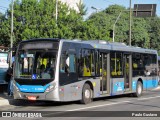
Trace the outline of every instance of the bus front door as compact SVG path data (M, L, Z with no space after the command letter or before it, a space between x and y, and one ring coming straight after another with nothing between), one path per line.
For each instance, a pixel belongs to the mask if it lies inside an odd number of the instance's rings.
M108 73L109 75L109 61L108 63L109 59L109 54L107 53L100 53L100 88L101 94L105 94L109 93L108 89L109 91L109 78L107 77L109 77Z

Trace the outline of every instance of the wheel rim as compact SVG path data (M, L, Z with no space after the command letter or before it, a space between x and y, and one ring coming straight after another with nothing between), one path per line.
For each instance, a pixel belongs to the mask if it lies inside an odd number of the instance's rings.
M88 98L86 99L90 98L90 90L86 89L88 90L85 90L85 98Z
M141 85L138 85L138 94L140 95L142 93L142 89Z

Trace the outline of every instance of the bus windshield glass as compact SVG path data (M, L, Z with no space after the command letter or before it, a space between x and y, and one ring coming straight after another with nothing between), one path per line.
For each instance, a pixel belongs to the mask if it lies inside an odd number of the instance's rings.
M32 50L27 49L23 50L18 50L16 62L15 71L15 78L22 79L54 79L55 67L55 65L57 53L58 50L48 49L36 49Z

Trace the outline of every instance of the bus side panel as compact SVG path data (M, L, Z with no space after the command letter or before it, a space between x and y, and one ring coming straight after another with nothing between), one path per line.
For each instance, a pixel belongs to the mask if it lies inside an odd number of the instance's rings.
M64 101L68 101L81 100L82 98L82 92L83 86L85 81L81 81L79 82L72 83L70 84L64 85Z
M90 87L93 87L93 98L100 97L100 80L98 79L94 79L90 78L92 79L88 79L81 81L69 84L59 87L61 88L65 88L63 89L64 93L64 98L63 100L61 99L63 101L68 101L81 100L82 98L82 93L83 87L85 83L90 82L92 86ZM61 91L60 94L61 96Z
M134 79L133 81L132 79L132 92L136 92L137 80L138 79Z
M112 88L111 95L116 95L125 93L124 92L124 78L113 78L115 79L111 79L112 84Z
M143 83L143 87L145 90L149 90L153 88L156 88L158 85L158 78L156 77L149 77L147 78L148 77L144 78Z

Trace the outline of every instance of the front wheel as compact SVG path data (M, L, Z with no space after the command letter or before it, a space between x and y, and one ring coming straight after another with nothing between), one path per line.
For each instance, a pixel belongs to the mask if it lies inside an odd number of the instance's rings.
M83 87L82 94L82 100L80 102L83 104L87 104L91 102L92 100L92 91L89 84L85 84Z
M142 94L143 89L142 84L140 81L137 82L136 93L133 94L133 96L138 97L140 97Z

